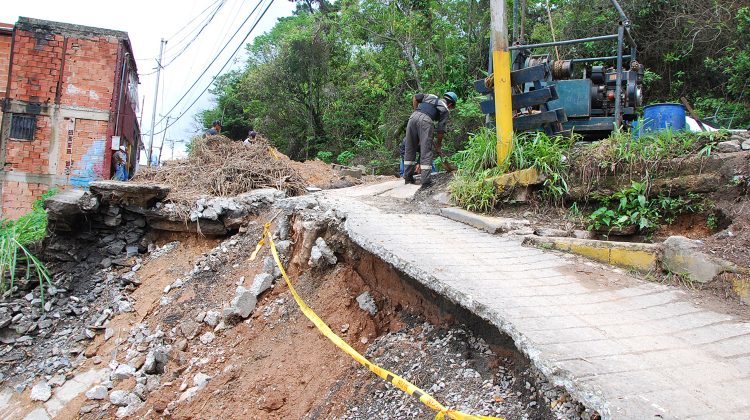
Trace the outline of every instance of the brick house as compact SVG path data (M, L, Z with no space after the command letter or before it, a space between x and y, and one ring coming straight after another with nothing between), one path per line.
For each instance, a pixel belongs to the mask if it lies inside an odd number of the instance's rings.
M112 154L121 144L127 147L131 172L135 169L140 139L138 119L137 70L128 34L124 32L20 17L15 25L0 24L0 98L2 105L0 124L0 161L4 169L0 173L0 195L2 202L2 218L14 218L28 211L33 201L53 186L85 188L92 180L112 178Z

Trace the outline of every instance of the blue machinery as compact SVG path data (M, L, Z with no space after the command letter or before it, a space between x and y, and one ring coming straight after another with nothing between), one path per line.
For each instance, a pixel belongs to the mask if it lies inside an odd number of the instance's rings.
M514 0L513 27L513 45L508 48L511 52L511 73L513 121L513 131L543 130L549 134L568 134L573 132L590 137L603 137L609 134L613 129L637 118L636 109L642 102L643 66L636 61L636 45L630 33L630 23L617 0L610 0L620 16L616 34L536 44L522 45L523 29L520 38L516 36L518 0ZM550 54L533 55L532 50L554 46L607 41L617 41L616 55L611 56L560 60L553 59ZM481 102L482 111L488 115L495 115L495 104L493 92L494 81L492 77L475 81L476 90L493 98ZM629 49L629 54L624 54L625 43ZM600 64L614 62L614 66Z

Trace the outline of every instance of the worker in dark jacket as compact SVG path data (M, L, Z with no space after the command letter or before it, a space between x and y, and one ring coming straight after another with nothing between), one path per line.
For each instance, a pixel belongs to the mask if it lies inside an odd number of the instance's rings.
M435 95L420 93L413 96L412 103L414 111L411 115L407 124L406 132L404 162L404 178L406 184L415 183L414 175L416 170L416 155L418 149L420 154L421 184L424 189L433 184L430 179L435 149L439 152L442 146L442 142L451 109L454 109L457 101L457 95L452 92L446 92L442 99ZM437 142L433 148L433 134L435 121L437 125Z

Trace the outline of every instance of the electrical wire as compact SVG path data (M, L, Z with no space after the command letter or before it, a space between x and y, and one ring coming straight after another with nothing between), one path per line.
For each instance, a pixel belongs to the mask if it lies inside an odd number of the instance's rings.
M216 74L220 74L224 69L232 60L234 56L242 47L247 39L255 28L259 23L270 8L274 1L275 0L270 0L266 7L235 50ZM195 105L202 96L213 84L216 78L216 75L212 80L201 92L191 104L186 108L170 123L161 131L154 133L154 135L162 133L177 122L181 117L185 115L190 108ZM172 112L171 109L168 114Z
M183 46L181 50L174 55L171 59L165 60L163 61L169 61L161 66L166 67L172 63L184 53L193 43L213 20L222 7L227 1L223 0L221 2L204 23L200 28L196 34ZM179 41L178 43L174 45L179 45Z
M174 106L165 114L167 115L171 114L183 100L187 97L190 92L200 81L223 52L229 45L234 38L246 24L261 5L264 0L260 0L237 29L230 39L214 57L208 65L179 99L175 102ZM244 45L244 41L248 38L250 34L273 2L273 0L271 0L268 5L259 18L245 36L242 42L238 46L234 53L230 56L230 60L225 63L217 73L217 74L221 72L240 48ZM162 117L156 124L160 124L166 117ZM200 94L202 95L209 88L207 88Z
M198 25L202 25L198 31L188 43L175 56L170 59L169 63L160 66L163 68L170 64L180 56L193 42L203 31L213 19L226 2L226 0L215 0L214 2L189 21L181 28L171 36L165 39L168 41L173 38L206 12L216 5L216 8L205 18ZM175 42L173 42L172 47L173 48L185 42L196 29L194 28L181 39ZM149 58L145 58L135 59L138 61L147 61L156 60L158 66L158 57L153 57ZM156 73L156 68L154 70L148 73L139 73L139 76L148 76ZM165 54L170 50L169 48L165 49Z

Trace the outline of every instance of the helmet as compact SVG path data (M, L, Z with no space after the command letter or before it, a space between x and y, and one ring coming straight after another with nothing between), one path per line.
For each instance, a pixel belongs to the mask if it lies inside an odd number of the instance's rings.
M126 151L126 146L122 145L119 147L119 150L124 151Z
M444 98L450 101L454 104L456 104L458 100L458 98L457 94L451 91L444 93Z

